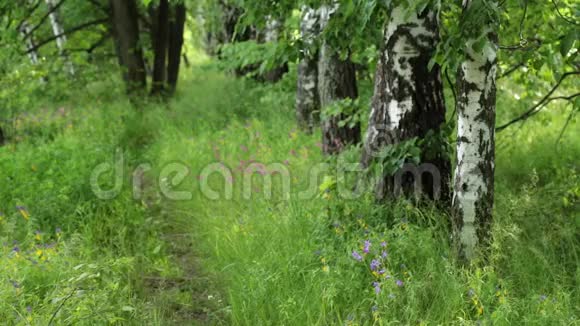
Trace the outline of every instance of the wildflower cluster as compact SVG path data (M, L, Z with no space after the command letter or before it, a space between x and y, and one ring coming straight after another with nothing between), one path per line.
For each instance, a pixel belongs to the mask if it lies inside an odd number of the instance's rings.
M387 297L392 298L396 296L393 291L398 288L402 288L406 285L402 278L399 278L395 276L394 268L389 261L389 250L387 242L384 240L376 240L366 239L360 243L359 250L353 250L351 253L352 258L357 262L365 264L369 273L372 277L372 282L371 284L374 292L377 296L381 294L385 288L391 291ZM405 266L401 264L402 275L408 277L409 274L406 270Z

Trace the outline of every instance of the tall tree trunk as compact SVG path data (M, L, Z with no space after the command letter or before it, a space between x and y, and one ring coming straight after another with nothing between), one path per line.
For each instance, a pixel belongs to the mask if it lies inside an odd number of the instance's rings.
M380 54L376 72L374 93L362 160L363 165L367 166L381 155L381 149L388 145L394 145L415 137L424 138L430 130L437 131L445 121L445 106L443 94L443 86L440 75L440 67L436 65L429 71L428 64L439 41L439 13L435 6L429 6L419 13L409 13L405 6L400 5L393 8L384 30L384 44ZM422 193L433 199L449 200L449 184L451 169L448 153L439 149L440 145L432 149L424 148L421 157L422 163L432 163L436 169L424 171L419 168L419 173L414 173L414 178L421 178ZM384 180L378 183L376 191L378 199L385 196L394 197L399 186L406 190L412 189L415 184L413 178L394 179L397 171L385 171ZM431 172L428 178L424 172ZM403 183L395 186L395 181Z
M300 61L298 65L296 104L296 115L299 126L304 130L311 134L314 125L318 119L314 114L320 110L318 90L318 52L314 48L315 39L319 34L319 19L317 11L307 6L302 6L302 15L300 27L301 36L303 43L303 47Z
M146 85L146 75L145 64L139 39L138 12L135 0L110 0L113 14L113 20L117 45L119 50L120 58L119 62L123 65L124 73L124 78L127 84L127 91L131 94L145 89Z
M279 41L280 31L282 24L279 19L268 16L267 19L266 28L264 32L264 41L268 43L276 43ZM272 69L268 71L263 74L263 79L268 82L273 83L278 82L282 78L284 74L288 72L288 63L283 63L283 64Z
M151 91L152 95L159 95L163 93L165 89L166 77L166 65L169 31L169 4L168 0L160 0L158 6L153 10L155 14L151 17L153 22L152 25L154 26L152 40L154 52L153 78Z
M170 92L173 93L175 90L177 85L181 60L182 48L184 40L183 36L186 18L186 8L183 3L179 3L172 6L172 12L169 27L168 61L167 72L167 80Z
M337 51L324 39L319 53L318 78L318 89L321 109L327 107L338 101L346 99L356 99L358 96L355 65L349 59L341 60ZM328 117L322 122L322 137L323 153L329 155L336 154L342 151L347 145L359 143L361 138L360 123L350 128L348 125L340 126L340 122L347 118L343 113L339 115ZM335 12L336 7L324 6L321 8L320 21L321 31L325 28L331 15Z
M466 41L466 57L459 67L457 81L458 89L457 164L455 172L455 184L453 198L453 216L455 235L459 259L464 262L469 262L478 256L478 246L484 249L488 244L491 225L494 196L495 122L497 55L497 29L494 22L487 20L479 27L486 42L482 49L475 51L474 46L478 41L478 36ZM464 4L464 16L467 17L473 1L466 0Z
M73 77L75 73L75 70L66 50L66 46L67 38L64 34L64 30L58 9L54 9L57 4L55 0L46 0L47 8L50 13L49 16L52 29L54 34L56 38L56 43L60 54L64 61L67 72Z

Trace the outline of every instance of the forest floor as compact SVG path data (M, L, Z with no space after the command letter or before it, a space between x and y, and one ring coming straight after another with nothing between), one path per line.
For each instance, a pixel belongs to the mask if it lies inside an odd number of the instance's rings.
M91 83L82 97L46 110L51 118L23 120L18 127L20 139L0 148L0 179L6 181L0 191L0 280L10 280L0 283L0 319L10 325L47 324L222 325L323 325L450 324L469 325L483 323L505 325L520 323L542 325L579 323L579 269L580 129L572 127L559 139L565 115L549 115L498 135L495 222L490 260L486 266L463 270L454 263L445 226L448 217L431 207L417 207L407 200L378 206L369 195L349 200L339 198L338 185L351 185L352 177L338 178L339 162L358 162L360 151L355 147L330 160L320 155L320 134L308 135L296 130L293 110L295 81L291 74L274 86L229 77L211 64L203 64L186 75L175 98L166 104L145 103L139 112L107 84ZM97 199L95 189L114 189L117 170L123 187L111 197ZM508 118L501 108L515 105L511 97L499 98L499 120ZM372 88L369 80L361 81L362 101L368 101ZM264 195L267 177L272 177L272 197ZM249 169L256 172L249 186L242 173ZM286 172L291 198L283 196ZM331 167L312 178L322 162ZM94 176L102 163L109 167L95 180ZM380 263L380 271L370 267L374 259ZM353 250L361 254L361 259L352 256Z

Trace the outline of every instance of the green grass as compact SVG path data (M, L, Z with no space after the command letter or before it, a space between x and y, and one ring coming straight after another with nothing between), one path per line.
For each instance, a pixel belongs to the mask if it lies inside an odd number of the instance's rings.
M306 135L296 131L293 109L293 77L271 87L232 78L206 64L195 68L182 83L177 98L165 106L146 102L140 115L118 94L105 96L97 84L83 98L71 102L70 116L52 121L50 134L43 133L45 124L31 125L22 142L0 148L0 211L4 213L0 222L0 320L10 324L46 325L53 316L56 324L144 324L307 325L348 324L352 325L423 324L499 324L573 325L579 322L579 184L580 132L573 123L555 147L565 116L556 115L527 122L519 131L507 130L498 136L494 239L489 265L468 270L456 267L445 229L447 217L431 208L418 208L406 201L377 206L367 195L355 200L340 200L332 187L328 193L319 190L317 181L310 199L298 199L297 194L309 187L311 168L324 161L318 146L320 134ZM288 167L291 178L292 199L283 200L279 176L273 176L274 196L267 200L260 192L265 184L256 176L251 200L243 199L240 166L252 160L266 164L280 163ZM125 182L122 192L112 200L98 200L92 192L89 181L95 165L112 161L117 148L124 152ZM234 171L232 199L209 200L200 190L200 174L209 164L221 163ZM174 174L162 175L168 163L187 165L190 174L172 190L191 191L191 200L169 200L159 193L160 185L173 182ZM133 168L147 162L153 167L145 174L149 190L144 199L134 201L131 186ZM381 254L384 240L389 257L383 261L384 274L374 276L368 265ZM365 239L373 243L361 263L352 258L353 250L362 254ZM218 193L226 183L215 173L207 181ZM340 157L346 161L358 160L356 148ZM31 218L27 220L14 206L25 206ZM499 107L509 107L509 100L501 98ZM379 281L381 291L377 295L373 283ZM499 119L507 119L510 112L500 112Z

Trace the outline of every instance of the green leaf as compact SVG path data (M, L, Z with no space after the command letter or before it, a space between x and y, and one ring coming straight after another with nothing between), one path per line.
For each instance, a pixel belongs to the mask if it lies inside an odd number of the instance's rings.
M576 41L577 35L576 30L571 30L565 35L560 44L560 52L563 57L565 57L573 46L575 41Z

